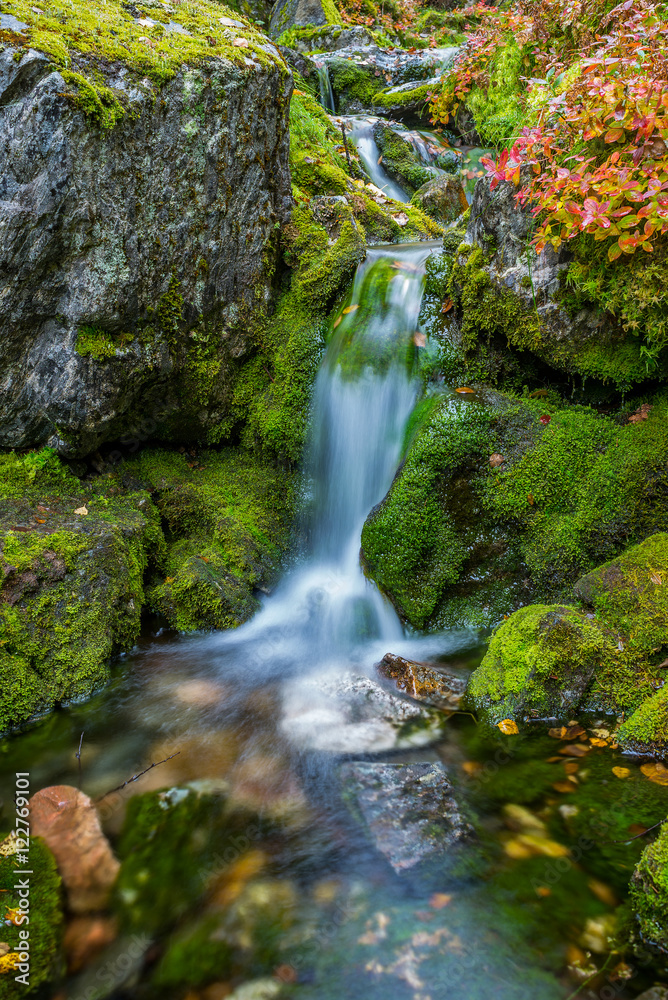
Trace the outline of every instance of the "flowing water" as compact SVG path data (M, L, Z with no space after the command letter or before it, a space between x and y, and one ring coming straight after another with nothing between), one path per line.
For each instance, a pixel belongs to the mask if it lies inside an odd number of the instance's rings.
M341 117L349 136L355 144L364 167L371 180L387 197L403 203L410 201L410 197L404 188L389 176L382 165L381 155L373 134L373 128L377 119L361 115Z
M334 114L335 112L335 102L329 74L328 66L326 62L315 61L317 71L321 104L325 110Z
M152 622L137 649L118 664L111 686L86 703L55 712L0 744L7 774L30 770L33 788L54 783L79 783L92 797L101 795L144 767L178 753L102 803L101 812L108 834L116 838L132 795L189 782L224 783L230 804L262 819L264 826L247 823L237 853L217 883L217 905L207 899L180 916L176 937L162 930L142 975L160 995L182 997L202 973L195 942L189 945L186 980L173 971L179 939L226 920L211 940L223 941L235 919L244 925L230 958L222 949L217 979L228 984L271 973L291 996L322 1000L563 1000L606 960L611 917L643 844L622 845L629 823L648 824L666 814L666 789L652 786L628 760L625 782L610 773L620 757L606 747L592 750L578 776L567 770L544 729L523 737L486 737L467 716L452 718L437 745L384 756L393 761L444 761L478 833L460 855L457 874L439 869L428 878L396 874L375 850L346 804L340 773L341 756L370 758L349 692L336 687L337 676L373 674L373 665L388 651L438 660L464 676L480 660L481 636L461 631L426 637L405 634L392 608L359 569L362 521L388 488L401 457L405 426L416 398L416 340L426 261L433 244L370 249L334 325L315 391L312 438L305 477L306 554L248 624L227 633L175 637ZM615 998L634 997L648 981L644 972L613 958ZM135 903L162 879L161 838L154 839L150 866L123 900ZM88 975L96 983L110 960L103 955ZM71 986L69 997L91 996L84 981ZM123 998L149 995L125 980ZM85 729L81 771L73 756ZM181 890L177 871L172 895L176 909ZM6 778L0 790L7 802L13 788ZM263 900L262 921L253 921L259 899Z

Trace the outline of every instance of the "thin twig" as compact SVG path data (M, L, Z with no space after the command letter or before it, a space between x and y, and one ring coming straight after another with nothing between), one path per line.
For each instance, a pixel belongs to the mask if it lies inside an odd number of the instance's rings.
M128 779L120 785L108 791L95 800L96 805L98 803L108 796L118 791L120 791L128 785L136 781L153 768L170 760L181 753L178 751L163 760L153 763L142 771Z
M352 172L352 168L349 150L345 129L345 125L342 121L341 125L341 129L346 157L349 171Z
M618 844L626 844L645 836L645 835L663 824L666 820L662 819L653 825L642 832L634 836L624 840L610 841L604 841L601 843Z
M82 768L81 757L82 745L85 731L82 731L80 738L79 746L75 756L78 761L78 769L79 789L81 788L82 778Z

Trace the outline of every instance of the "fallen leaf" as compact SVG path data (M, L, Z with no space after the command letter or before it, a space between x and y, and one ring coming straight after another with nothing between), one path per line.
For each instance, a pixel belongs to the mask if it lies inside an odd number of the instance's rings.
M6 907L5 922L18 927L24 920L23 912L20 907L12 908Z
M660 763L647 763L642 765L640 769L643 774L655 783L666 786L668 786L668 768L664 765Z
M610 730L603 728L594 728L590 731L597 737L607 739L610 735ZM666 661L666 665L668 665L668 661Z
M561 748L558 752L562 755L566 756L581 757L585 756L592 749L588 746L583 744L570 744Z
M545 886L538 886L535 891L538 896L545 898L551 895L552 891L549 887Z
M0 958L0 973L5 973L15 971L20 963L21 962L19 953L15 952L11 952L1 957Z
M236 47L245 48L249 48L249 43L248 39L237 37L232 44Z
M75 508L74 513L77 515L85 516L88 515L88 510L85 505L81 507L76 509Z
M608 745L607 740L601 738L595 737L591 737L590 740L591 745L597 747L603 747Z
M631 836L636 837L641 836L647 832L648 832L648 828L641 824L633 823L628 828L628 832Z
M566 727L563 726L558 728L551 728L548 732L548 736L557 739L561 739L565 738L568 731Z
M452 298L448 298L443 301L442 307L442 313L447 313L452 309L454 304Z
M425 334L420 332L421 331L416 331L413 337L413 341L416 346L422 348L426 347L426 338Z
M516 722L510 719L505 719L498 723L498 727L503 734L508 735L514 735L520 733Z
M333 329L336 329L341 322L343 317L344 316L340 315L338 316L333 325Z
M581 736L586 736L586 731L583 727L576 723L569 723L566 733L565 738L571 740Z
M529 493L527 496L528 503L532 506L535 504L535 501L532 493Z
M548 390L544 389L536 390L529 394L529 398L544 398L548 396Z
M612 773L617 777L621 779L629 778L631 774L631 770L627 768L619 766L614 766L612 769Z
M476 391L469 387L459 387L454 390L458 393L463 394L475 393L473 392Z
M612 907L618 906L620 901L612 889L604 883L594 879L590 879L587 884L592 893L603 903L607 906Z
M351 313L358 309L359 308L359 304L354 304L343 309L342 314L342 315L346 315Z
M409 220L408 216L405 212L401 212L396 215L392 215L392 218L399 226L404 227L408 224Z
M43 519L36 518L36 523L40 524L44 524L47 522L45 521L47 520Z
M572 782L564 781L560 782L553 783L552 787L558 792L563 794L568 793L574 791L576 786Z
M650 578L653 583L658 586L662 584L662 579L660 575L653 571L650 574Z
M462 764L462 768L466 774L470 777L476 776L478 774L483 770L483 766L480 762L474 761L464 761Z
M452 899L452 895L443 893L435 893L430 897L429 904L432 909L440 910L449 905Z
M552 419L550 415L544 414L542 415L541 415L539 419L541 424L546 425L550 423L551 419Z
M493 453L489 459L489 463L492 468L497 468L504 464L505 460L503 456L497 453Z
M564 764L564 769L565 773L569 775L577 772L579 765L577 761L566 761Z
M629 423L639 423L647 420L652 409L652 405L645 403L640 406L629 418Z

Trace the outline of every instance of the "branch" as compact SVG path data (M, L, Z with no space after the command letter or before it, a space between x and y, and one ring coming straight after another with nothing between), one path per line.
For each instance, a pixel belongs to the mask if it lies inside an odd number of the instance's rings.
M150 770L170 760L181 753L177 751L163 760L150 764L147 768L128 779L120 785L108 791L94 801L97 804L110 795L121 790L131 783L136 781Z

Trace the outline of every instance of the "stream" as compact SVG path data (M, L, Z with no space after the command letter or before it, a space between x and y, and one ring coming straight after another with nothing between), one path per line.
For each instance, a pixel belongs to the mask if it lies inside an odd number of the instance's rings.
M668 789L647 786L637 767L608 746L596 747L572 767L544 726L515 739L480 732L465 713L412 729L388 724L374 667L387 652L435 663L465 679L484 653L484 635L462 630L427 636L406 633L393 609L359 568L360 535L364 519L385 494L401 459L405 429L418 393L415 341L427 260L437 243L371 248L335 321L316 386L311 437L304 479L304 525L307 550L251 621L231 632L177 636L149 620L137 649L119 660L111 685L85 704L65 707L1 742L6 774L30 769L34 786L78 782L92 798L103 794L153 762L178 754L104 802L102 816L108 836L117 838L131 796L188 782L223 782L230 802L269 821L272 831L246 837L241 894L263 886L273 915L269 959L247 949L232 971L236 981L271 974L292 995L310 1000L558 1000L605 995L577 988L590 980L599 990L606 981L595 973L608 959L612 918L644 842L622 843L631 824L658 820L668 810ZM398 870L378 851L349 799L355 787L342 776L350 762L445 765L474 834L427 869ZM647 977L616 959L615 998L636 997ZM186 930L207 914L206 903L179 919ZM121 978L118 996L143 996ZM605 718L580 721L605 733ZM74 754L84 730L81 774ZM354 136L361 154L366 140L363 128ZM470 405L448 388L453 406ZM628 772L623 781L610 770L617 764ZM80 982L67 995L82 996ZM2 797L12 793L3 778ZM87 975L94 983L100 964Z

